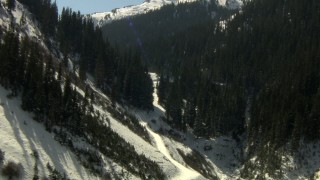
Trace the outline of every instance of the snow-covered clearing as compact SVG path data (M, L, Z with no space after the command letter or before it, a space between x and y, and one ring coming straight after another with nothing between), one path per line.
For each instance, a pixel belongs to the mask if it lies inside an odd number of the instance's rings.
M1 86L0 87L0 147L5 153L5 162L12 161L23 164L24 170L22 179L33 179L35 160L32 154L35 149L39 155L39 162L38 166L39 172L39 177L47 177L49 174L46 164L48 163L59 171L67 174L70 179L97 179L97 177L91 175L86 169L82 167L77 158L68 148L61 146L58 142L54 140L54 135L46 131L43 125L31 119L33 115L24 111L20 107L21 102L18 98L8 99L6 96L10 93ZM0 179L5 179L4 177L0 175Z

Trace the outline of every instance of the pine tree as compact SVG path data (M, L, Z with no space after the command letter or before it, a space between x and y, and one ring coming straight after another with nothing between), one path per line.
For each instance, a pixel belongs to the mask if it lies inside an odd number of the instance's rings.
M64 66L68 68L69 67L69 63L67 50L65 50L63 54L63 61L62 61Z
M32 43L30 46L30 53L27 64L25 76L25 84L23 88L22 99L22 107L24 110L33 111L37 108L37 104L35 99L37 90L37 84L42 83L42 79L38 79L36 78L41 77L40 73L42 73L42 69L39 68L39 61L40 57L39 50L36 44Z
M100 52L100 53L97 59L95 71L95 79L97 87L102 88L100 89L104 89L105 70L105 66L104 62L105 60L105 56L103 52Z
M85 81L86 79L87 67L87 63L84 57L82 55L79 61L79 76L82 81Z
M67 76L65 81L63 93L63 101L62 99L63 107L63 112L62 119L65 121L64 124L68 124L69 121L71 116L72 106L72 93L73 91L71 87L71 80L69 76Z

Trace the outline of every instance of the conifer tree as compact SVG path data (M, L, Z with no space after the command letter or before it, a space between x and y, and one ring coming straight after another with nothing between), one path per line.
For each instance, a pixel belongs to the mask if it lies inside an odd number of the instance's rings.
M182 115L182 100L180 92L181 92L178 83L175 82L168 96L168 98L166 104L166 112L167 118L168 120L172 120L172 122L176 127L180 129L184 129L185 127L185 123L183 122Z
M102 88L100 89L104 89L104 79L106 78L105 75L105 65L104 60L105 62L105 56L103 52L100 52L100 54L98 56L96 64L95 73L95 79L97 87Z
M85 80L86 80L87 67L87 63L84 57L82 56L81 55L79 62L79 75L80 79L84 81Z

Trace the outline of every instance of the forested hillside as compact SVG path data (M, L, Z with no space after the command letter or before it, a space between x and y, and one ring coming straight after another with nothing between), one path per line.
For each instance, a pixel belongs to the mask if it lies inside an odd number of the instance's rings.
M168 6L158 11L112 23L103 28L106 36L111 35L115 42L128 42L134 45L136 37L141 43L137 47L142 46L148 56L143 60L151 63L150 67L156 69L160 74L160 82L158 88L159 102L166 107L167 121L177 128L183 130L190 126L196 136L209 138L232 134L234 138L239 140L238 135L245 135L244 148L248 151L242 175L245 178L253 177L255 170L268 173L275 178L279 178L283 175L279 170L283 161L283 155L290 153L296 154L300 144L307 142L314 142L319 140L320 132L319 85L320 79L319 68L319 44L320 40L319 31L320 3L316 0L307 2L297 1L255 0L245 3L241 10L230 16L233 12L216 7L214 12L216 19L210 20L211 16L205 8L201 10L202 2L188 5ZM133 30L132 36L114 36L113 27L124 29L129 24L127 35ZM206 14L202 21L195 21L194 17L201 17L201 13ZM179 15L187 18L189 22L179 19ZM174 27L185 27L180 30ZM250 161L254 157L255 161Z
M280 179L315 178L320 168L320 37L320 1L312 0L305 2L297 0L258 0L246 1L241 9L229 9L219 5L216 0L166 5L158 10L113 22L102 27L95 27L92 19L68 8L63 8L59 16L56 3L49 0L1 0L0 13L0 83L5 89L1 88L0 97L1 129L1 135L12 132L10 138L21 144L25 142L14 135L27 130L29 120L33 119L46 129L46 135L68 149L90 173L90 177L113 179L137 178L144 179L185 179L189 174L196 178L247 179ZM39 174L48 174L51 179L68 179L68 175L58 171L48 163L46 170L39 171L42 154L33 149L24 147L24 156L29 157L31 150L35 170L18 176L39 179ZM0 146L0 159L1 177L12 176L6 169L16 165L6 161L7 139Z

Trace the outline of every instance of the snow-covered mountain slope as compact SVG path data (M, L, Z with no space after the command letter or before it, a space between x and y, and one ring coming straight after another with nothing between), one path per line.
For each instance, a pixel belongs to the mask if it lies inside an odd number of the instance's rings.
M3 165L5 165L9 162L13 162L21 164L23 170L20 179L33 179L36 170L39 178L48 178L51 172L48 167L49 164L53 171L54 169L61 174L67 174L67 177L71 179L98 179L82 165L78 158L70 149L56 141L54 134L50 133L46 131L44 125L33 120L34 114L26 112L21 109L21 102L20 98L10 98L7 96L11 93L5 89L0 84L0 149L4 154L4 160ZM45 50L49 52L44 42L44 38L35 19L25 6L16 1L15 6L12 10L8 10L6 6L6 0L0 0L0 28L2 33L10 29L10 26L14 26L15 32L21 37L27 36L31 40L38 43ZM79 138L78 146L80 146L84 144ZM0 172L0 179L7 179ZM111 164L116 167L115 169L120 166ZM36 161L35 154L37 154L37 159ZM1 33L0 39L1 41L2 35Z
M59 172L68 174L70 179L97 179L97 177L93 176L88 170L83 167L77 159L77 156L68 149L57 142L52 134L45 130L44 126L32 119L33 115L24 111L20 107L21 101L16 98L8 99L7 96L10 92L6 90L1 85L0 88L0 148L5 154L5 162L12 161L22 164L23 168L22 179L33 179L34 173L35 159L33 155L35 150L39 155L38 167L39 173L39 177L49 177L49 171L47 167L48 162L53 168L56 168ZM0 175L0 179L5 179L5 178Z
M102 26L102 25L113 21L140 14L144 14L152 10L160 9L163 5L183 3L196 1L198 0L145 0L145 2L139 5L129 6L112 10L111 12L105 12L95 13L90 15L94 21L96 25ZM225 6L231 9L235 9L241 7L243 3L242 4L242 0L218 0L218 2L221 6Z

